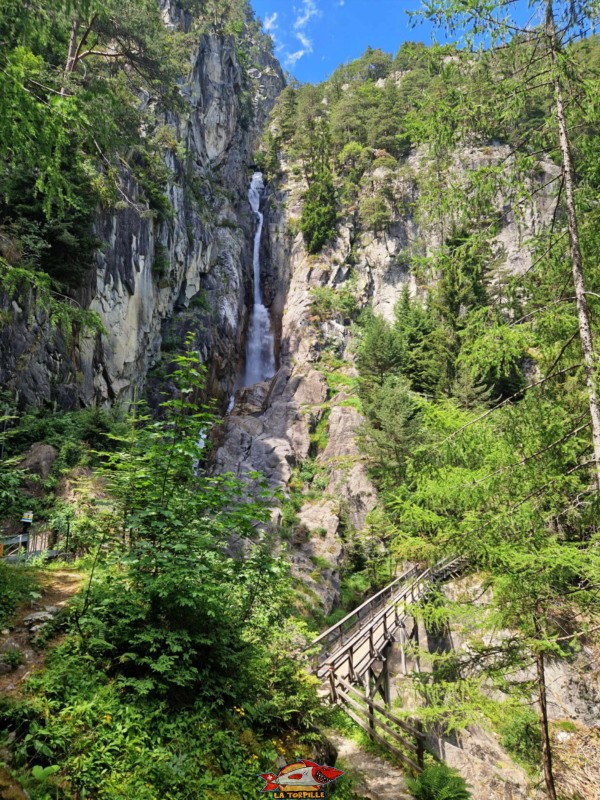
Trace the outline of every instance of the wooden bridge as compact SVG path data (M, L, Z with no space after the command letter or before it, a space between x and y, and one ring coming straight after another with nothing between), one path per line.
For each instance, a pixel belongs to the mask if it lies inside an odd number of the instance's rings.
M425 735L418 720L402 720L390 712L391 701L389 660L392 644L399 643L402 672L406 673L407 650L418 648L418 624L410 608L423 599L435 584L457 574L464 565L464 560L448 558L425 570L415 567L410 568L392 582L314 640L310 646L311 653L316 649L312 665L314 674L327 685L330 701L338 705L373 738L394 754L407 767L418 774L423 768ZM375 700L378 694L384 703Z

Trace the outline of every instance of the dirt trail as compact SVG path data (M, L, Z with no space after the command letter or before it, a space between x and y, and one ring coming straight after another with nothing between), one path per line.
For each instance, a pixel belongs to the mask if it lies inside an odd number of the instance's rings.
M34 649L31 644L32 635L31 626L25 623L26 617L37 612L46 612L49 608L53 615L68 603L81 587L85 578L84 574L66 569L42 572L40 582L41 598L22 605L8 627L0 633L0 652L13 649L21 651L24 663L15 670L6 674L0 674L0 696L17 692L21 684L31 673L42 665L46 655L46 649L38 650Z
M338 757L351 769L353 777L357 780L356 790L360 795L369 800L412 800L413 796L408 791L405 775L400 770L381 758L365 751L354 741L336 732L328 731L327 736L335 746L338 751Z

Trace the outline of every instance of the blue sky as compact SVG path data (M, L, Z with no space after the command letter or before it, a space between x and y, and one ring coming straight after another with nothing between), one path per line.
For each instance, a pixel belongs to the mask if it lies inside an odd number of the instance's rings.
M339 65L360 56L368 45L395 53L404 40L432 42L432 27L421 24L412 28L406 12L420 7L418 0L251 0L256 13L275 40L276 53L283 67L304 83L322 81ZM437 39L441 42L441 31Z
M431 43L435 35L439 43L445 41L443 31L423 22L413 26L406 12L420 8L419 0L251 0L257 16L263 21L264 28L274 37L276 53L284 68L302 82L317 82L327 78L337 66L360 56L369 45L395 54L403 41L420 41ZM524 23L528 16L526 0L522 0L515 5Z

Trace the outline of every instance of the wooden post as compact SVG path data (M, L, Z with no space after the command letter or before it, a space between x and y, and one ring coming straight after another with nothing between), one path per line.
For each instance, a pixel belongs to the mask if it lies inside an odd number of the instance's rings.
M356 677L354 669L353 658L353 649L351 648L348 655L348 661L349 669L348 682L353 684L356 680Z
M335 671L333 667L330 667L329 681L330 683L330 696L332 705L337 703L337 695L336 686Z
M416 737L417 751L417 762L421 771L424 769L424 742L422 736ZM415 720L415 728L421 733L423 733L423 726L421 720Z
M371 739L373 739L372 733L375 729L375 722L374 711L371 705L367 704L368 714L369 734ZM370 667L368 672L367 695L367 699L373 699L372 685L373 683L373 673Z
M400 629L400 644L401 666L403 675L407 676L406 651L405 653L406 631L404 625Z
M384 701L386 706L389 708L391 707L391 691L389 666L389 659L386 657L383 664L384 675L383 686ZM388 654L389 656L389 649Z
M420 644L419 633L419 627L418 620L414 617L414 623L413 636L415 644L415 661L416 671L420 673L420 661L419 648Z

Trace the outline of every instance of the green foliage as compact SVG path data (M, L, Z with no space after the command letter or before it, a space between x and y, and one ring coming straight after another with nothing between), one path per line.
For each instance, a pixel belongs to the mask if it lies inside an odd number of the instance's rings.
M32 313L34 303L38 311L41 309L45 311L51 324L60 329L69 341L74 330L86 329L94 331L101 331L102 327L98 315L94 312L82 309L76 302L69 300L57 290L50 277L43 271L31 267L17 266L12 266L0 255L0 276L2 296L23 302L23 298L28 298L29 313Z
M300 221L300 229L303 235L306 248L310 254L318 253L335 235L337 222L336 195L331 173L324 169L314 176L305 195Z
M367 572L355 572L348 575L344 576L341 586L341 606L344 611L344 614L361 604L367 597L372 587L370 577Z
M359 208L360 217L363 227L374 232L378 232L386 230L390 225L392 221L392 213L386 200L380 193L374 196L367 196L361 199Z
M152 271L153 275L160 279L166 278L168 276L170 269L170 263L166 249L163 245L157 245L155 251L154 259L152 265Z
M371 383L381 386L388 377L400 371L405 359L405 354L402 344L393 328L381 317L369 314L363 322L362 334L357 354L357 362L362 378Z
M329 419L330 411L328 408L321 416L310 436L311 446L311 455L315 456L324 449L327 445L329 433Z
M47 783L49 778L53 775L57 773L61 768L57 765L53 765L46 767L42 767L36 764L32 769L32 776L38 781L43 784Z
M45 800L47 790L66 800L73 792L102 799L207 796L241 799L256 790L256 773L271 768L284 747L275 737L286 735L302 753L300 741L325 714L316 693L316 681L304 673L293 656L305 631L290 619L293 603L287 566L266 534L257 534L257 526L268 519L269 496L248 497L246 488L230 475L212 476L206 472L200 434L218 421L198 403L204 376L196 354L177 356L172 377L177 391L161 405L159 420L144 415L139 407L103 440L112 445L101 453L101 469L107 500L98 504L88 521L94 558L88 584L65 617L66 639L50 652L45 670L30 681L23 701L0 706L0 724L14 735L13 753L32 798ZM66 503L56 508L53 523L56 529L71 525L71 536L80 536L77 509ZM234 558L227 551L232 536L244 540L244 559ZM3 591L1 601L11 608L24 592L22 588L13 596ZM0 582L7 576L26 574L0 564ZM307 465L306 470L315 480L318 471Z
M470 800L472 796L469 792L466 781L457 772L442 764L427 767L418 778L408 779L407 783L416 800Z
M6 625L19 604L27 600L37 597L38 579L38 574L36 569L30 566L9 564L0 560L0 626Z
M288 676L282 670L280 686L266 678L272 693L271 699L265 692L264 701L224 709L217 700L204 702L190 695L184 706L157 699L131 699L71 642L49 653L47 671L30 681L27 694L19 703L4 702L0 707L0 723L4 729L16 732L14 758L33 800L46 800L48 787L52 787L52 800L70 798L75 793L96 797L100 800L125 800L132 797L149 800L159 797L174 800L186 796L242 799L258 790L257 773L272 769L280 752L285 752L278 738L278 727L286 728L286 723L276 716L302 704L314 690L308 678L296 686L291 680L289 696L283 687ZM46 778L46 786L39 785L39 777Z
M351 319L356 312L356 300L352 292L348 289L343 287L337 288L326 286L315 286L310 290L311 299L310 310L311 316L316 318L320 322L335 320L344 323Z
M408 460L422 438L422 416L423 402L409 388L404 380L391 376L379 387L369 394L368 400L362 403L368 422L360 433L360 438L364 451L369 457L373 474L382 485L395 486L405 478Z
M499 728L501 743L518 761L530 769L538 771L541 758L541 742L540 727L538 717L534 710L528 707L523 707L513 711L501 721Z
M71 412L56 411L49 413L47 409L33 408L14 418L12 426L7 428L5 434L6 451L8 455L22 454L28 447L37 442L49 444L64 452L62 457L66 460L65 467L74 466L78 461L72 447L82 447L82 442L90 450L101 450L110 448L114 440L110 437L122 430L123 421L120 408L109 409L97 407Z
M180 384L177 396L162 403L160 421L152 423L145 417L130 420L128 433L120 438L117 448L105 454L103 473L115 506L102 523L111 543L111 563L116 564L107 584L91 590L88 606L82 610L79 625L96 658L110 658L120 683L143 694L192 689L210 695L243 696L254 649L245 637L256 634L256 626L270 626L282 612L284 597L274 603L275 588L284 575L282 563L270 558L268 543L255 543L244 563L222 555L228 537L235 531L238 537L253 538L256 523L267 518L263 502L241 503L242 485L229 476L212 477L193 466L202 457L197 442L201 432L216 421L196 404L203 383L197 356L180 356L172 379ZM125 573L116 565L126 565Z
M13 671L24 663L25 659L22 651L17 648L11 648L3 651L0 655L0 660Z

